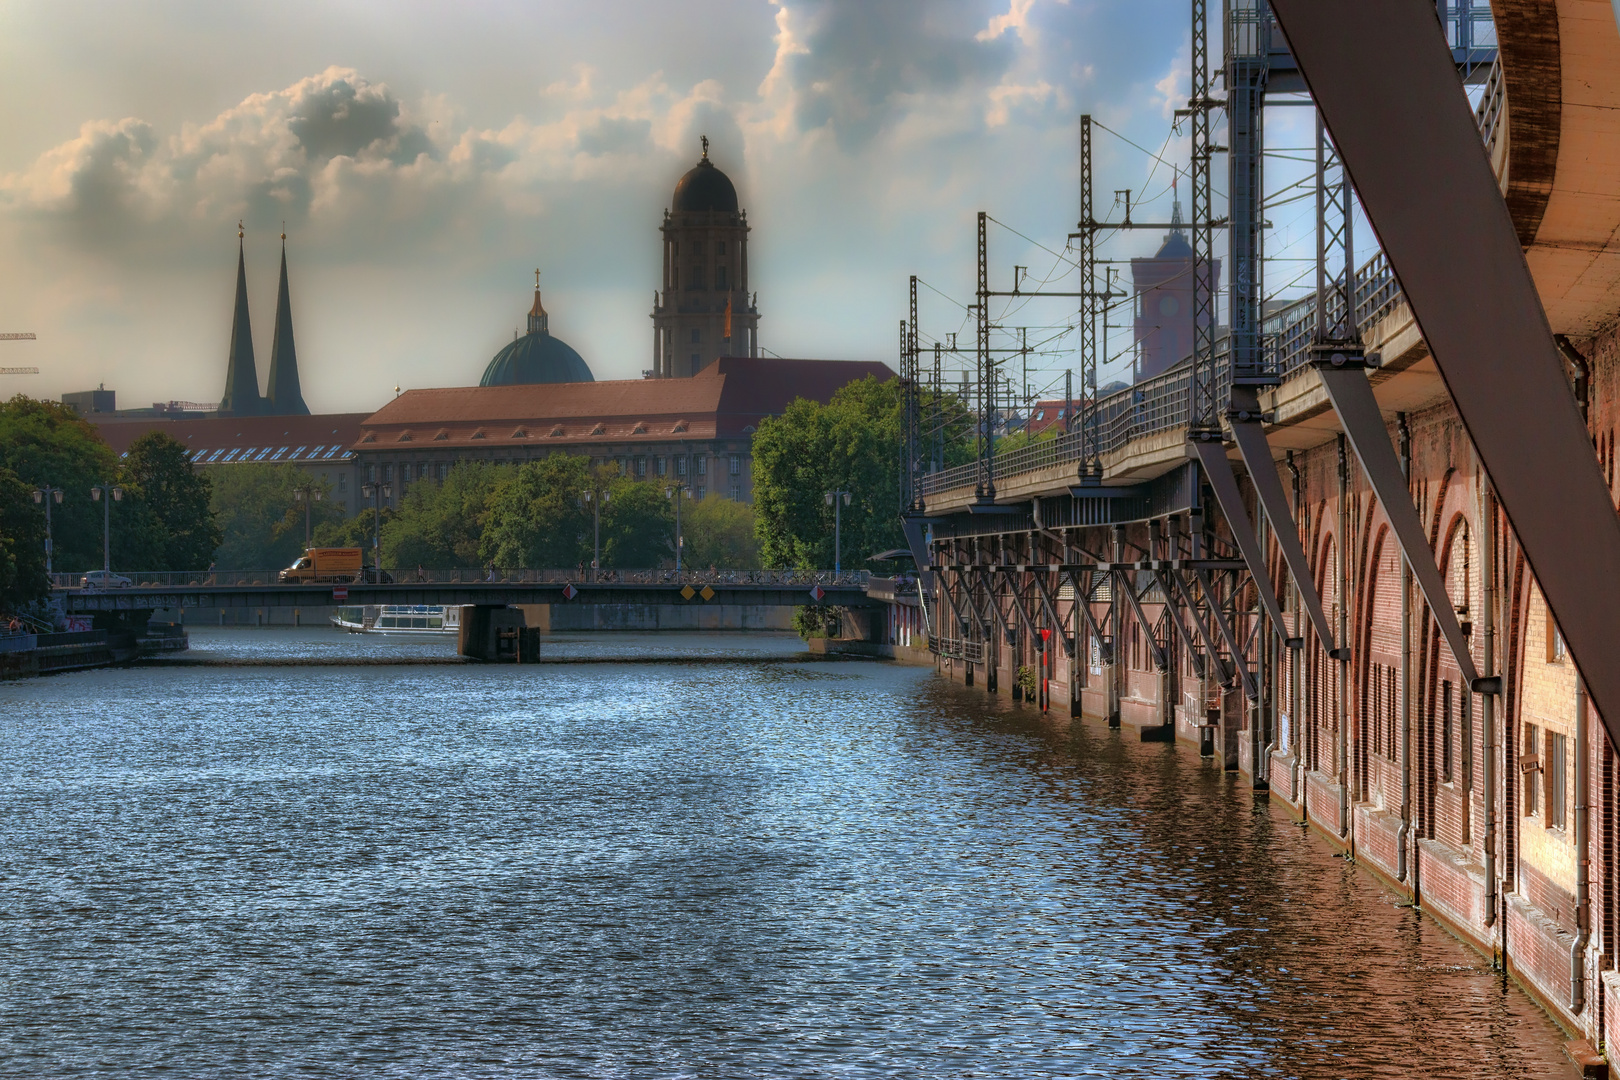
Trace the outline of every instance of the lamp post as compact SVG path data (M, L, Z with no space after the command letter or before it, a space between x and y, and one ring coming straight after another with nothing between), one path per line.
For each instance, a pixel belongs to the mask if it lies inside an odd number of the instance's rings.
M380 572L380 504L383 497L391 498L391 483L385 482L369 482L363 484L361 489L363 498L371 498L374 503L374 563Z
M673 480L666 487L665 492L666 498L673 498L675 507L676 541L676 571L680 574L682 567L682 551L684 543L680 521L680 513L681 499L690 493L688 486L683 480Z
M121 501L124 491L123 487L116 485L103 484L91 486L92 500L102 502L104 509L104 572L110 573L110 507L112 501Z
M45 552L46 572L49 579L53 571L52 557L53 549L51 518L51 502L61 505L64 495L63 489L43 485L32 492L34 503L44 505L46 527Z
M312 503L316 501L323 501L325 493L323 489L312 482L308 482L293 489L295 501L302 503L305 509L306 523L306 549L310 547L312 536L311 513Z
M605 487L594 489L587 489L583 494L583 499L593 511L593 545L592 577L594 581L600 568L600 517L602 506L609 501L610 492Z
M851 493L841 489L835 489L825 493L825 504L835 508L835 576L841 574L841 507L851 504Z

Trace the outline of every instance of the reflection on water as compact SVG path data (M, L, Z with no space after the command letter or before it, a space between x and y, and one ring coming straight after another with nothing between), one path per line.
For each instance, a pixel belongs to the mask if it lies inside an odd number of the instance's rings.
M361 637L317 631L197 631L196 653L218 657L399 656L399 666L133 668L2 685L0 696L0 1074L614 1077L891 1076L1572 1076L1551 1023L1452 937L1405 909L1270 808L1182 749L1130 742L1098 726L1044 719L913 668L797 660L797 641L764 635L596 635L547 639L548 656L708 655L710 663L591 663L525 667L421 664L454 654L450 640Z

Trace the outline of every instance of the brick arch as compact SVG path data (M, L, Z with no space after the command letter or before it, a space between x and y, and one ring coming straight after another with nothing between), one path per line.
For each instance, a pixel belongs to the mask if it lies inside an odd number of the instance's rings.
M1363 616L1357 677L1359 696L1357 715L1360 724L1364 787L1362 798L1369 799L1375 790L1386 791L1388 762L1394 760L1396 731L1391 728L1392 707L1400 700L1400 657L1401 563L1397 541L1380 511L1373 526L1362 599Z

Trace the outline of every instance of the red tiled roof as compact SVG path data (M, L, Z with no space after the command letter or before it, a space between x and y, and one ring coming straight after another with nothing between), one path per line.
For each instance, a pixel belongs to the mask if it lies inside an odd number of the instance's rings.
M190 449L194 460L217 464L225 457L247 460L242 451L253 450L253 460L265 462L315 459L318 449L320 459L339 460L359 436L361 423L368 416L365 412L306 416L169 419L149 417L89 417L115 452L123 455L134 440L149 431L163 431Z
M464 444L476 439L484 446L714 439L740 435L766 415L779 414L799 396L826 403L838 388L871 375L885 381L895 373L882 363L818 360L723 357L694 377L413 390L406 392L363 421L355 450L375 450L401 441Z

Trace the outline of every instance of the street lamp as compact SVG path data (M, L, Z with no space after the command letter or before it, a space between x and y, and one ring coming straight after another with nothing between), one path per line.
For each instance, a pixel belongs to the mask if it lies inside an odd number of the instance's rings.
M605 487L597 490L587 489L583 494L583 500L592 508L594 521L592 575L593 581L600 568L600 518L602 506L609 501L610 493Z
M306 549L310 547L312 534L311 525L311 514L312 502L324 500L324 489L311 482L293 488L294 500L301 503L305 506L306 526Z
M684 481L674 480L665 489L666 498L673 498L675 506L676 528L676 571L680 574L682 566L682 550L684 543L680 521L680 510L681 498L689 495L689 487Z
M51 503L62 504L64 494L63 489L47 486L33 489L32 496L35 503L44 505L46 526L45 551L46 572L48 579L52 573L52 558L53 546L51 520Z
M92 501L102 502L104 509L104 572L110 573L110 506L113 501L121 501L125 490L121 486L104 484L91 486ZM103 497L110 494L110 498Z
M391 498L391 483L383 482L370 482L362 484L362 497L374 499L374 562L380 573L380 503L383 498Z
M835 575L841 574L841 508L851 504L851 493L841 489L836 489L825 493L825 499L826 505L834 507L835 511Z

